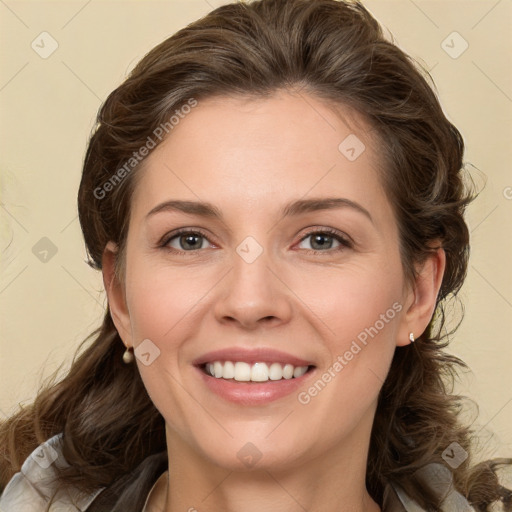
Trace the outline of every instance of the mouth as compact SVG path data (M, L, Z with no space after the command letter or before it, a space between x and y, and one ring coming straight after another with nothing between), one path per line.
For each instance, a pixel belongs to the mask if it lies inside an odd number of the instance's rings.
M243 406L263 406L277 400L292 397L298 392L299 388L306 385L309 380L313 379L316 372L316 366L312 361L268 347L258 347L248 348L239 346L209 352L192 361L200 381L210 393L226 401Z
M224 361L218 360L198 365L202 372L209 376L214 378L239 382L250 382L265 383L263 382L297 379L314 369L314 365L295 365L269 361L261 361L253 363L249 363L244 361Z

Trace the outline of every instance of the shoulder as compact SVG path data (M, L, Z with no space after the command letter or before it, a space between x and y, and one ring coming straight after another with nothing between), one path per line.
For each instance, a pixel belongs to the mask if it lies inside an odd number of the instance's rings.
M58 434L36 448L24 462L20 471L13 476L0 497L0 512L18 512L22 510L26 512L58 512L85 511L95 498L104 488L100 488L91 494L86 494L73 487L64 487L57 482L57 469L69 466L62 455L61 442L62 435Z
M445 466L439 463L432 463L423 467L417 471L416 475L424 487L429 489L438 499L440 512L475 512L475 510L466 499L453 487L453 476L451 471ZM384 499L383 512L425 512L425 509L421 507L412 498L408 496L400 486L389 483L385 490Z

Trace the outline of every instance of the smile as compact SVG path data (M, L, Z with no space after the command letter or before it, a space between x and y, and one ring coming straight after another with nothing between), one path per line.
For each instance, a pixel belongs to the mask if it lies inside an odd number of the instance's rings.
M233 380L240 382L257 382L278 381L284 379L298 378L305 374L310 367L308 366L294 366L291 364L283 364L276 362L258 362L251 364L240 361L236 362L228 361L217 361L207 363L203 366L203 370L207 374L213 377L222 379Z
M295 396L301 387L305 386L318 372L317 364L315 360L279 350L269 347L250 347L233 346L204 353L191 362L200 381L212 394L226 401L245 406L263 406L277 400Z

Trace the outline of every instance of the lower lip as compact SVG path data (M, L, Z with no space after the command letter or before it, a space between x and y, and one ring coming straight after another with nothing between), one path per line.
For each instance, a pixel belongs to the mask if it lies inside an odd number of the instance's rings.
M213 392L228 401L242 405L259 405L266 404L284 397L297 391L315 371L314 367L300 377L275 381L270 380L262 383L254 382L240 382L230 379L217 378L206 374L201 368L196 367L205 385Z

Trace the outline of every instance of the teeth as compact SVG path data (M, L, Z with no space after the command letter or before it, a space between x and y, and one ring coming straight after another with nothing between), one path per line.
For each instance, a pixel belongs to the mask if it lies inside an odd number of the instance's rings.
M283 376L283 370L281 364L277 363L272 363L269 368L269 379L272 380L281 380Z
M269 365L263 362L258 362L251 365L245 362L234 362L228 361L224 362L216 361L212 363L207 363L205 366L206 373L216 378L231 379L241 382L266 382L270 380L274 381L284 379L298 378L307 372L308 366L295 367L290 364L281 365L280 363L273 363Z
M283 368L283 378L286 379L291 379L293 376L294 371L294 367L292 365L288 364L286 364Z
M269 371L268 366L264 363L256 363L251 367L250 380L253 381L260 382L264 382L269 380Z
M223 367L221 376L226 379L234 378L235 376L235 366L232 362L228 361L226 362L225 362Z
M234 379L238 381L251 381L251 367L248 363L242 362L236 362L234 366Z
M295 369L294 367L293 376L295 378L297 378L305 374L306 372L308 367L296 367Z
M213 375L217 378L219 378L223 376L223 365L219 362L215 362L213 366L214 366L214 370Z

